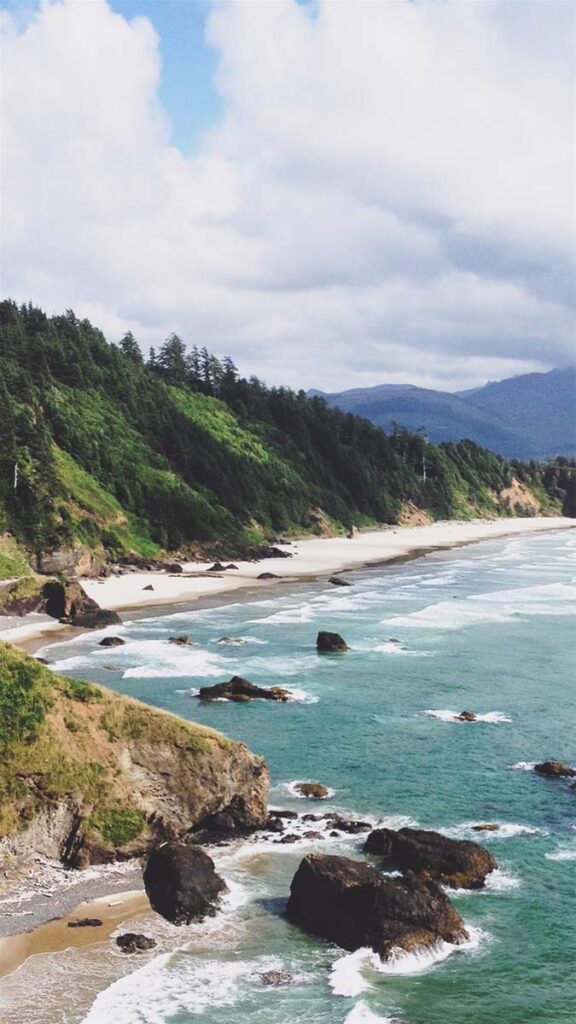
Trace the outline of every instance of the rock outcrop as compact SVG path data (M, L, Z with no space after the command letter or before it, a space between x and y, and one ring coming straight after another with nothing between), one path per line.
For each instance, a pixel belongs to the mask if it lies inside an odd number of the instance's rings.
M437 883L411 874L401 878L385 877L368 864L342 857L313 854L303 859L293 879L287 909L288 919L306 931L335 943L350 951L369 946L385 960L396 949L411 951L432 946L441 940L458 944L468 938L462 919Z
M6 644L0 643L0 676L4 693L33 707L35 717L16 719L3 751L6 787L0 795L0 852L18 857L40 855L61 860L73 868L141 855L157 843L186 835L208 817L224 814L230 827L244 830L262 826L267 818L268 771L263 759L252 754L242 743L235 742L212 730L84 682L60 677Z
M242 795L237 793L227 805L215 812L203 816L198 825L197 830L209 833L218 833L227 835L236 834L246 834L261 828L268 828L268 819L262 811L262 803L247 799Z
M230 681L201 688L197 696L202 700L208 701L225 699L234 702L245 702L258 699L287 702L292 696L291 692L280 687L276 686L269 688L260 687L248 680L234 675Z
M303 797L315 799L323 799L328 797L329 791L325 785L315 782L299 782L294 785L294 789Z
M349 650L348 644L339 634L325 631L320 631L317 636L316 646L318 651L322 653L342 652Z
M534 770L538 774L550 778L576 777L576 770L560 762L547 761L542 763L536 764Z
M408 871L430 878L454 888L478 889L483 887L487 875L497 867L497 863L491 853L473 841L451 839L433 831L404 828L398 831L384 828L373 830L366 840L365 852L381 856L383 866L404 872Z
M221 897L227 890L226 882L216 873L213 861L201 847L179 843L167 843L151 851L144 870L144 885L152 908L167 920L176 925L189 924L194 921L201 921L208 916L214 916L219 907Z

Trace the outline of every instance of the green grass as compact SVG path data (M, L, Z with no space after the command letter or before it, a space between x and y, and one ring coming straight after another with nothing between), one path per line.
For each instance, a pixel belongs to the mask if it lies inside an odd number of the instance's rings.
M146 823L145 815L140 811L134 808L117 804L112 806L102 807L91 815L89 821L89 827L96 830L108 843L115 847L121 847L137 838L142 832Z
M180 412L195 423L229 451L241 457L263 465L268 465L273 461L274 455L262 442L255 432L251 431L241 424L237 416L222 402L217 399L198 393L189 392L172 386L170 390L174 403Z
M9 579L32 574L32 570L27 557L21 550L16 542L12 537L5 535L0 538L0 580Z

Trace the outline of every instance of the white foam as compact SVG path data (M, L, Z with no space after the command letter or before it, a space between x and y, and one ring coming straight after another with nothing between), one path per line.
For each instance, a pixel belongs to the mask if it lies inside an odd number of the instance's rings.
M447 722L453 722L460 724L472 725L478 722L484 722L490 724L497 724L508 723L513 720L504 713L495 711L477 715L475 721L470 722L466 721L462 722L459 716L462 712L458 712L448 709L440 709L434 710L430 709L426 709L423 713L428 716Z
M396 616L383 620L388 626L451 630L456 630L480 623L500 623L514 621L519 615L536 616L576 615L576 587L562 583L552 583L474 595L463 598L440 602L403 616Z
M534 771L535 766L538 762L534 761L532 762L521 761L509 766L512 769L526 771Z
M325 800L335 796L335 790L330 787L326 787L328 791L326 797L320 798L312 798L306 797L298 791L297 786L303 783L313 782L315 780L293 780L288 782L279 784L279 788L288 793L291 797L310 801L311 803L317 800Z
M441 828L437 831L451 838L460 839L470 839L482 843L493 840L510 838L522 835L536 835L545 836L549 834L548 830L534 826L511 822L493 822L499 826L497 830L476 831L475 827L483 822L468 822L447 828Z
M145 659L145 663L127 668L123 674L123 679L157 678L210 677L220 676L226 672L229 666L226 659L219 654L194 647L172 645L159 641L146 641L129 645L129 650L121 649L131 661L135 658Z
M559 862L571 861L576 860L576 847L561 847L556 850L545 854L547 860Z
M481 889L470 889L460 888L454 889L449 886L442 886L448 892L452 898L461 896L478 895L489 893L495 894L505 892L516 889L521 885L521 880L510 872L499 868L491 872L486 878L484 887Z
M315 695L311 694L304 690L292 687L290 687L289 691L291 695L288 702L310 704L315 704L319 702L319 697Z
M433 652L412 650L408 648L399 642L387 641L373 647L372 650L375 653L379 653L392 654L401 656L422 657L430 657Z
M358 1002L345 1018L344 1024L395 1024L394 1018L382 1017L372 1012L365 1002Z
M371 948L362 948L340 958L333 964L330 977L330 985L335 994L352 997L359 995L370 987L372 980L369 975L374 972L378 975L410 975L422 973L441 962L454 953L477 949L488 937L486 933L475 927L466 926L469 934L469 939L458 945L452 944L441 940L432 947L409 953L401 949L393 950L385 962Z

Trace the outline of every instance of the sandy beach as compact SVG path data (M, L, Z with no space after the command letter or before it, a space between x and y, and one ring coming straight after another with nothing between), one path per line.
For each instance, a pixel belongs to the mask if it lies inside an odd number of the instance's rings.
M101 607L119 611L141 609L214 598L247 588L263 588L272 584L289 583L302 579L326 576L346 570L413 557L432 551L484 541L549 531L576 528L576 520L565 517L535 517L486 520L439 522L424 526L392 526L360 533L353 539L342 537L301 539L279 547L290 554L289 558L272 558L256 562L236 561L236 568L220 572L209 572L213 562L182 562L183 573L174 575L164 572L132 572L103 579L81 579L82 587ZM51 639L51 635L72 630L44 615L33 615L23 619L0 617L0 639L31 649ZM257 579L263 572L273 574L273 579Z

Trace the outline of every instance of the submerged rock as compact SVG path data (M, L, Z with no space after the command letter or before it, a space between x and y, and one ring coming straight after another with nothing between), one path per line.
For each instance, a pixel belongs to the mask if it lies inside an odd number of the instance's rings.
M491 853L473 841L450 839L436 832L406 828L397 831L384 828L374 830L368 837L364 848L366 852L379 855L384 866L403 871L408 871L430 878L454 888L480 889L484 886L486 876L498 866Z
M477 715L473 712L466 710L461 712L456 716L457 720L464 722L473 722L477 720Z
M238 638L225 636L218 639L217 643L224 645L244 645L247 641L241 637Z
M157 941L150 937L140 933L124 933L116 937L116 945L124 952L130 954L151 949L157 946Z
M222 895L227 891L226 883L216 872L212 859L200 847L172 841L152 850L144 870L144 882L147 895L154 910L175 925L189 924L194 921L200 921L209 916L214 916L218 909Z
M484 831L490 832L500 830L500 824L494 823L487 823L485 824L480 824L471 826L471 830L479 832Z
M535 765L534 771L543 776L551 778L576 777L576 770L567 766L560 762L547 761Z
M385 960L396 949L412 951L432 946L441 940L457 944L469 938L462 919L438 884L430 879L423 879L411 874L401 878L391 878L384 876L370 865L343 857L313 854L302 860L292 882L287 908L288 919L306 931L335 943L350 951L369 946Z
M68 922L68 927L71 928L97 927L101 927L103 924L103 920L96 918L82 918L74 920Z
M326 799L329 795L329 789L324 785L317 782L299 782L294 785L294 789L303 797L315 799Z
M263 985L267 986L276 987L291 983L293 980L293 976L287 972L278 970L271 970L257 975Z
M349 647L343 638L338 634L325 631L320 631L317 636L316 646L318 651L324 653L348 651Z
M337 576L333 576L329 578L329 583L335 586L346 587L350 587L352 584L348 581L344 579Z
M189 635L176 635L168 638L168 642L171 644L181 646L188 646L194 643Z
M115 636L105 637L99 642L99 646L107 647L108 648L117 647L125 645L125 640L119 637Z
M372 827L370 823L360 820L342 818L340 815L335 814L326 816L328 822L331 827L348 834L359 834L369 831Z
M223 699L238 702L260 699L287 702L292 696L291 692L280 687L276 686L269 688L259 687L250 681L241 677L235 676L228 682L207 687L203 687L199 690L198 697L203 700L216 700Z

